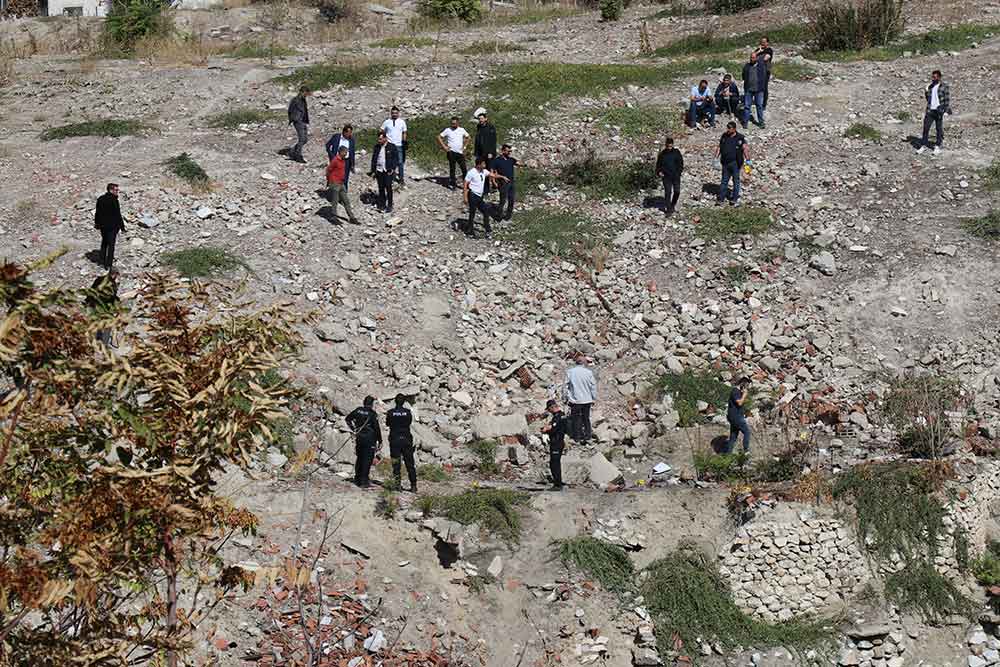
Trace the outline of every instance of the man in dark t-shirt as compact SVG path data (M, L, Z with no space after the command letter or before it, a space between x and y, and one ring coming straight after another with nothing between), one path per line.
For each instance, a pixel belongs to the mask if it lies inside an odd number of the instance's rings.
M762 108L766 111L769 95L768 87L771 76L774 52L769 43L769 38L763 35L760 40L759 46L756 50L758 57L763 59L766 67L766 78L764 90L764 98Z
M553 484L552 489L561 491L564 485L561 470L561 459L564 449L564 441L567 428L567 420L556 400L550 398L546 405L546 411L552 415L552 421L541 429L543 433L547 433L549 438L550 470Z
M750 379L743 376L731 390L727 410L727 418L730 428L730 434L726 444L726 454L731 452L741 432L743 436L743 453L748 454L750 449L751 433L745 416L744 405L747 398Z
M749 150L744 136L737 132L735 121L730 121L727 125L727 130L721 137L716 152L716 157L721 165L722 175L717 202L718 206L728 199L731 205L737 205L740 195L740 172L745 162L749 157ZM733 186L731 192L728 185L731 179Z

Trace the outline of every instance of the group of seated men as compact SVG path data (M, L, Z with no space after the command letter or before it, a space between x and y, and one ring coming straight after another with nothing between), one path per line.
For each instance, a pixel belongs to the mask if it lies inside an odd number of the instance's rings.
M730 73L725 74L712 93L707 80L701 80L698 85L691 87L690 104L686 118L688 126L694 128L703 120L707 120L711 126L715 127L715 117L717 113L729 114L746 128L751 116L751 106L756 109L756 123L764 128L764 111L767 107L768 87L771 76L772 61L774 53L766 36L760 40L760 46L750 53L749 60L742 67L743 95Z
M740 110L741 106L741 94L739 88L730 74L725 74L713 93L710 88L707 80L701 80L698 85L692 87L687 121L690 127L695 127L697 123L707 119L710 125L714 128L716 114L728 114L736 118L741 118Z

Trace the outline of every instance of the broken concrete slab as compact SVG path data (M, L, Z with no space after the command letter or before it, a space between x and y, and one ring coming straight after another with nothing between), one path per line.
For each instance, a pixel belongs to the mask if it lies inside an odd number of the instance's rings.
M601 453L598 453L589 459L588 463L589 467L588 476L591 482L599 487L603 487L612 484L624 484L624 479L620 470L613 464Z
M472 419L471 426L474 439L494 439L506 436L523 436L527 434L528 430L527 420L524 414L502 415L494 415L480 414Z

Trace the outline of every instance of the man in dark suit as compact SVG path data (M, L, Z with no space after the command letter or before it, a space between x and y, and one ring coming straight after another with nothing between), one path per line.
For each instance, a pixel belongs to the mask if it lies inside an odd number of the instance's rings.
M348 146L347 167L343 183L345 191L348 187L350 174L355 171L355 140L353 136L353 125L347 124L342 129L341 133L334 134L326 144L326 149L329 159L332 160L337 156L339 147L342 144Z
M100 231L102 240L100 252L100 262L106 269L111 270L114 260L116 237L120 231L125 231L124 221L122 216L118 197L119 193L119 185L110 182L107 186L107 192L98 198L95 213L95 229Z
M382 212L391 213L393 209L393 189L392 184L393 176L399 164L399 158L396 146L389 141L385 130L379 132L378 140L372 151L371 169L368 175L376 178L378 186L378 210Z

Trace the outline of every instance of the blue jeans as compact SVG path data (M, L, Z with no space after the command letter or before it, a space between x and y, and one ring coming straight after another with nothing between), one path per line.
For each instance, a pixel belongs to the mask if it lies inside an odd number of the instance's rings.
M756 122L762 126L764 123L764 110L763 108L765 91L759 91L755 92L747 91L744 96L744 107L743 124L745 125L749 122L751 115L751 105L756 106Z
M727 417L730 427L730 434L726 444L726 454L731 453L740 433L743 435L743 451L746 453L750 451L751 434L749 426L744 416L731 415Z
M715 126L715 110L714 105L710 102L703 102L699 107L695 101L691 101L689 111L690 126L693 127L697 125L700 119L699 115L707 115L710 125Z
M398 158L398 179L399 183L403 183L404 176L405 151L402 145L396 146Z
M738 201L740 194L740 174L741 168L738 162L732 162L727 164L722 164L722 175L719 192L718 201L721 202L727 199L733 202ZM730 192L729 185L730 178L734 186Z

